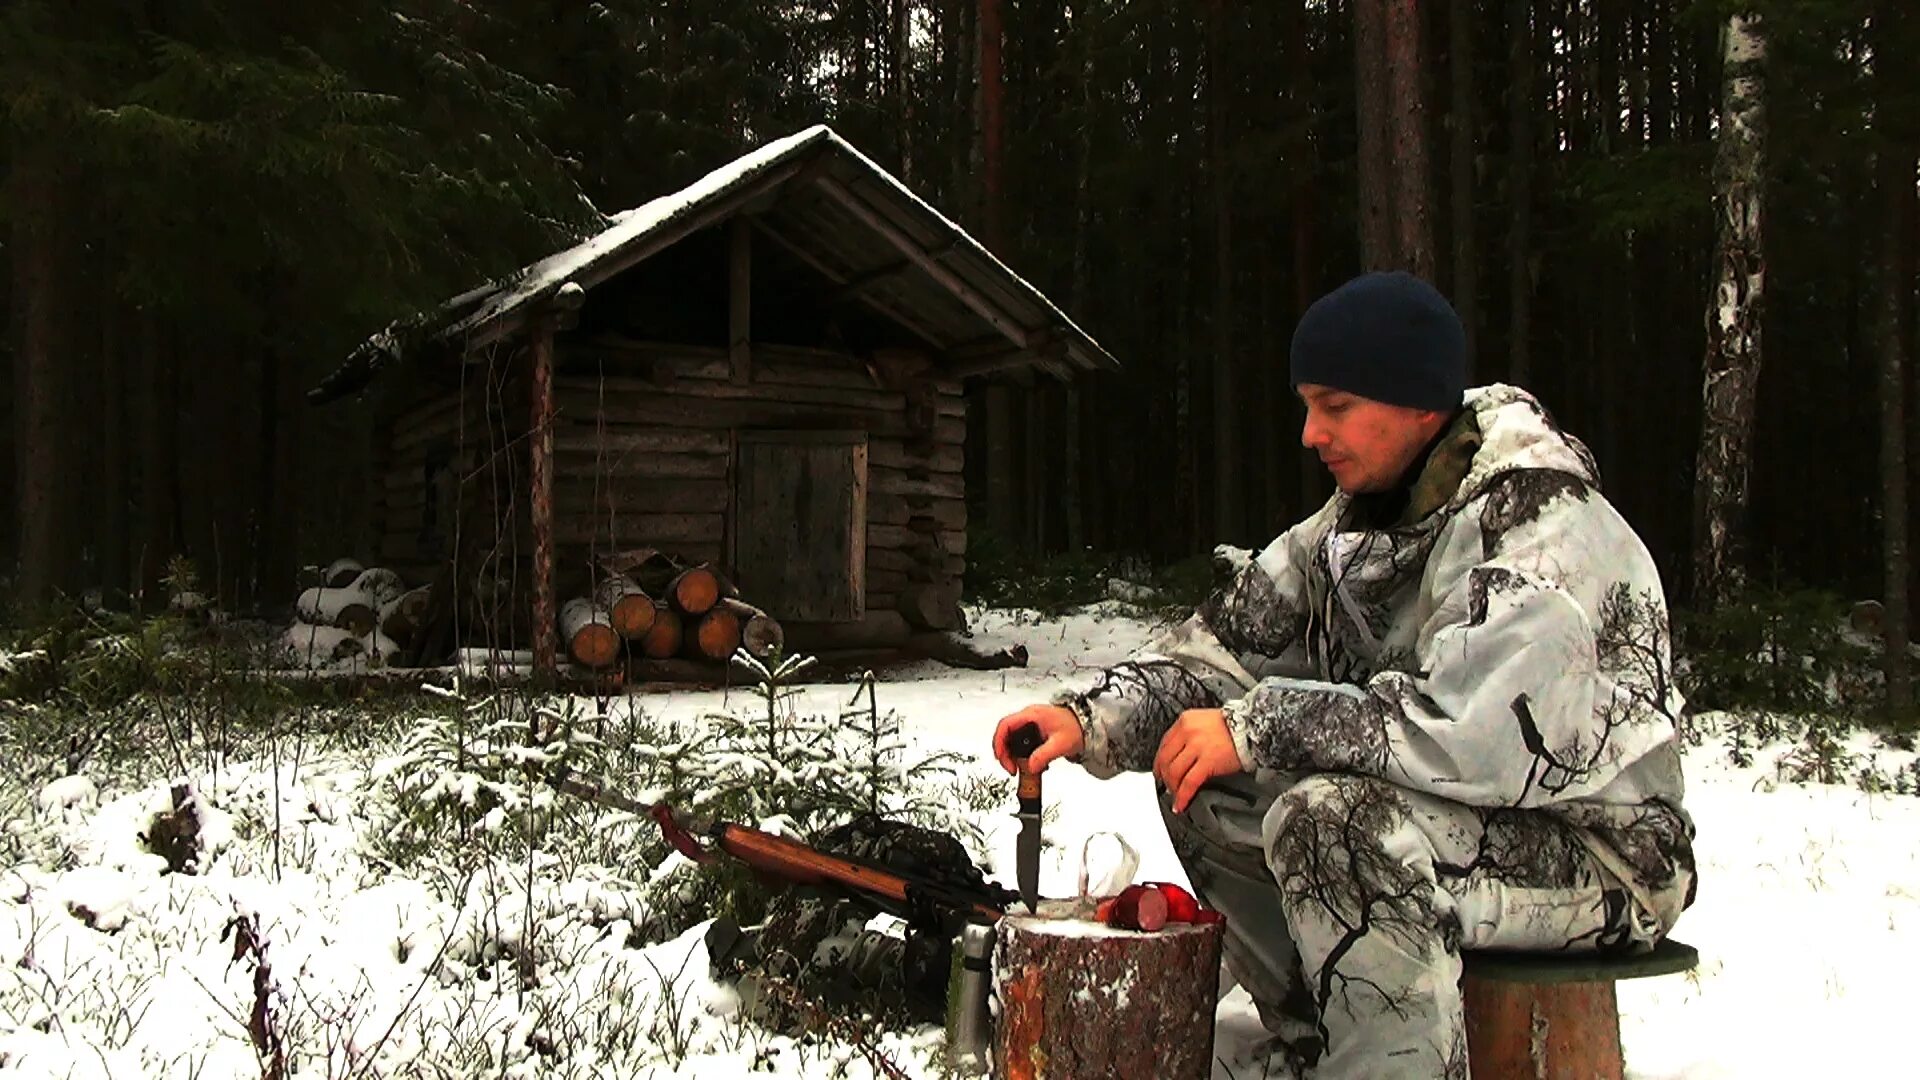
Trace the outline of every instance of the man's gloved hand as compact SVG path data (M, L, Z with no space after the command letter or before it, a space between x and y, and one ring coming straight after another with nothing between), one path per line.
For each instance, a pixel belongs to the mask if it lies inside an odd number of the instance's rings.
M1241 762L1226 724L1223 709L1186 709L1163 738L1153 766L1153 773L1173 796L1173 811L1180 814L1204 784L1213 778L1245 771L1245 764Z

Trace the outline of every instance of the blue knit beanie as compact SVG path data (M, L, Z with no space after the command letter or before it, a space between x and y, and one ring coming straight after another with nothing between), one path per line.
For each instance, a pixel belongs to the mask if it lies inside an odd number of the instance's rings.
M1460 407L1466 385L1465 331L1453 307L1433 286L1408 272L1371 272L1350 281L1313 303L1300 320L1291 343L1290 376L1293 386L1309 383L1335 388L1383 403L1448 413Z

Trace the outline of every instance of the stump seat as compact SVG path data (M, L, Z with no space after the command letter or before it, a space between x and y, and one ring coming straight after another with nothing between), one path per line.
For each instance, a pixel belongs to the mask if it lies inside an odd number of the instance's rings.
M1668 938L1648 953L1616 956L1483 950L1463 952L1463 991L1471 1076L1477 1080L1516 1077L1564 1080L1623 1080L1624 1070L1615 985L1618 981L1685 972L1698 965L1697 949Z

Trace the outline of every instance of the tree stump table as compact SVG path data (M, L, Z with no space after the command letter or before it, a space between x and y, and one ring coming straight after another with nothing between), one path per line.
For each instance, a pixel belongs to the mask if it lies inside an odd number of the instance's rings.
M1477 1080L1523 1077L1529 1080L1623 1080L1624 1070L1615 985L1620 980L1683 972L1698 964L1695 948L1667 938L1650 953L1625 956L1468 951L1463 956L1463 991L1471 1076Z
M1224 923L1174 923L1152 932L1114 929L1076 916L1070 901L1042 901L1038 915L1009 915L999 920L993 965L998 1016L993 1041L994 1080L1087 1080L1152 1076L1161 1080L1207 1080L1212 1072L1214 1021Z

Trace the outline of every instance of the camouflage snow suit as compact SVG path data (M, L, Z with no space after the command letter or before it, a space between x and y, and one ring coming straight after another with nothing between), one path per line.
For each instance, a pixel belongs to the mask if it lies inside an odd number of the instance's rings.
M1221 548L1222 583L1191 619L1142 654L1100 673L1090 689L1058 696L1079 715L1086 739L1080 762L1097 776L1150 768L1161 737L1185 708L1222 707L1246 773L1213 781L1167 827L1198 892L1228 915L1227 964L1289 1056L1321 1078L1467 1077L1459 982L1461 948L1645 951L1663 937L1692 898L1694 873L1675 726L1683 702L1672 682L1667 613L1656 570L1643 544L1600 493L1592 456L1521 389L1495 386L1467 391L1465 408L1431 450L1395 526L1359 529L1353 499L1341 493L1255 556Z

